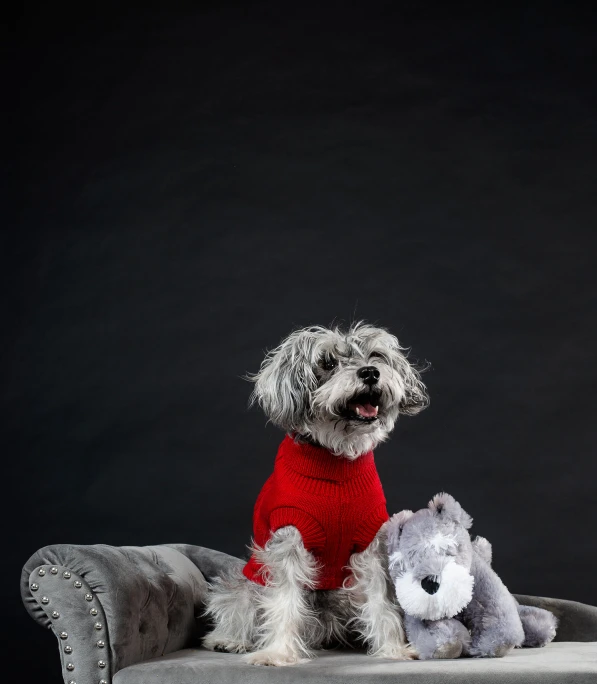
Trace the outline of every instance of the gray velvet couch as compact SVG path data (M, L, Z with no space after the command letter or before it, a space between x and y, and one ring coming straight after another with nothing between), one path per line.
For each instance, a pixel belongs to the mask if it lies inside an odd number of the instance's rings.
M198 644L206 625L200 617L208 580L228 564L241 562L236 558L201 547L179 544L144 547L127 547L59 545L44 547L31 557L22 571L21 593L26 609L38 623L54 632L58 642L64 681L73 684L208 684L272 682L330 682L363 684L373 682L433 684L441 682L486 682L597 683L597 608L565 600L518 596L520 603L546 607L560 619L556 641L543 649L519 649L504 659L396 662L371 658L359 651L324 651L316 660L290 668L259 668L242 663L241 656L205 651Z

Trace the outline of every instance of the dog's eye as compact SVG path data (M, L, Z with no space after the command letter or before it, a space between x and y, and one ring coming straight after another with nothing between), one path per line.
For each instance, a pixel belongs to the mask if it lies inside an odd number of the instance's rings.
M325 355L321 360L320 364L322 368L326 371L331 371L336 368L338 364L338 360L334 357L330 355Z
M373 351L369 356L370 359L379 359L383 361L387 360L386 359L386 358L381 352Z

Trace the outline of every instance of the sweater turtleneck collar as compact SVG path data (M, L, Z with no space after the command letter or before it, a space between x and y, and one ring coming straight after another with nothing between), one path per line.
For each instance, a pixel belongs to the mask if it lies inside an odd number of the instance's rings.
M311 478L340 482L349 480L362 475L374 466L374 459L372 450L353 460L334 454L324 447L305 442L297 442L294 435L286 435L279 448L276 460L283 463L288 468L301 475Z

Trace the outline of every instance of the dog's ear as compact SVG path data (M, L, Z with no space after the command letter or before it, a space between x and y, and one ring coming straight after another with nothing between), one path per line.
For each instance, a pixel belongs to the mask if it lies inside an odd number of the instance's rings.
M387 551L390 558L390 562L392 562L392 558L396 558L395 554L398 552L400 537L405 524L413 515L413 510L404 510L395 514L394 514L386 524Z
M412 416L417 414L429 405L429 397L425 385L422 381L420 375L420 371L410 364L406 357L402 356L401 368L404 382L404 396L399 405L400 414Z
M428 505L429 509L433 515L439 516L452 521L461 525L466 529L471 528L473 520L470 515L464 511L459 503L449 494L443 492L435 495Z
M311 406L311 393L317 388L317 380L313 370L313 349L317 337L312 329L294 331L276 348L267 353L258 373L246 378L255 383L250 403L258 403L270 421L288 432L296 430L302 423Z

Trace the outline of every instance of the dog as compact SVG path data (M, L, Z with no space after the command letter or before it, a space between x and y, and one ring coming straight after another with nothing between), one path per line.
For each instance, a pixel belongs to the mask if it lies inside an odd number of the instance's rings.
M262 489L255 506L252 554L248 563L213 581L205 610L215 626L202 643L210 650L245 653L244 660L255 665L285 666L313 657L313 650L335 644L354 644L356 639L363 641L371 655L402 660L416 657L416 652L406 641L400 608L394 602L385 549L386 504L371 451L389 437L400 415L415 415L430 403L418 369L410 363L397 338L384 329L358 321L345 330L315 326L293 331L278 347L268 352L257 373L246 378L255 383L250 404L258 403L270 421L287 432L275 461L274 471Z

